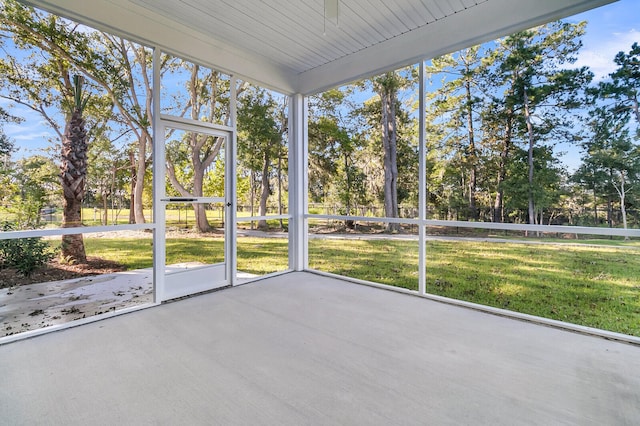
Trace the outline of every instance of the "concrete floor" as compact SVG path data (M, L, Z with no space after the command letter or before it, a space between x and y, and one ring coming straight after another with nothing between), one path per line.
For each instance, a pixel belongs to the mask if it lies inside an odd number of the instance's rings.
M640 423L640 347L577 334L306 273L293 273L250 284L203 295L59 332L0 346L0 424L131 425L156 424L189 425L309 425L326 424L363 425L520 424L630 425Z

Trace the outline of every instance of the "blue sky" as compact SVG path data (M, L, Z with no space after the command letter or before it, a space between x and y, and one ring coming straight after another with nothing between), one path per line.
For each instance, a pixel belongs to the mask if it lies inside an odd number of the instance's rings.
M580 53L576 66L589 66L595 74L596 79L601 79L614 70L613 58L618 51L629 51L633 42L640 42L640 0L622 0L612 4L574 16L568 20L577 22L584 20L588 21L586 33L583 39L584 46Z
M623 51L628 52L634 42L640 43L640 0L623 0L565 19L571 22L587 21L586 33L583 39L583 47L580 52L575 67L588 66L594 74L595 82L606 79L610 73L616 69L613 59L618 52ZM578 147L560 144L555 151L565 153L560 160L567 166L567 170L571 172L576 170L580 164L580 151Z
M614 70L613 57L621 50L628 51L633 42L640 42L640 0L622 0L618 2L566 19L572 21L579 21L584 20L588 22L586 34L583 39L584 46L580 54L576 66L589 66L594 73L597 80L605 79L608 74ZM4 132L14 140L19 148L18 157L37 153L44 146L49 146L46 139L55 138L54 132L46 126L41 117L36 113L25 108L21 108L14 113L25 118L25 124L4 124ZM569 170L574 170L579 164L579 151L576 147L566 146L559 146L557 151L562 151L567 153L562 159ZM0 106L7 108L8 102L0 98Z
M4 99L0 98L0 106L14 115L24 119L24 123L7 123L3 124L4 133L12 139L18 149L17 156L27 156L32 154L36 154L47 140L47 138L53 137L54 133L46 124L39 114L20 106L16 106Z

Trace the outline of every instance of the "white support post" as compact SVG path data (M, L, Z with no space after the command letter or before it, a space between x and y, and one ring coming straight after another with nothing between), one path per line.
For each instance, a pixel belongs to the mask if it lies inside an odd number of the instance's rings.
M426 206L427 202L426 197L426 146L425 123L425 95L424 72L424 61L420 61L419 67L419 219L420 221L419 230L419 293L422 295L426 294Z
M233 75L230 80L230 125L232 128L230 140L226 140L227 144L225 148L225 189L226 207L225 230L225 272L228 285L236 286L237 282L237 204L237 87L236 89L237 80Z
M152 117L153 139L152 153L153 159L152 163L153 175L153 219L155 223L153 251L153 270L154 302L158 303L164 301L165 289L166 249L166 232L165 205L161 200L165 194L165 164L164 129L160 117L160 75L161 53L160 49L156 47L153 52L152 107L153 116Z
M289 212L290 216L289 231L289 268L296 271L302 271L308 268L308 227L306 216L308 209L307 191L308 185L308 130L307 126L308 112L307 98L300 94L297 94L289 97L289 120L288 124L289 146Z

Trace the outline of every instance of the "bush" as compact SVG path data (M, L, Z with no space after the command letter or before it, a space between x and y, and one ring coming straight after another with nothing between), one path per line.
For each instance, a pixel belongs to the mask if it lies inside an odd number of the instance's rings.
M48 243L39 237L0 240L0 269L7 268L15 268L17 271L25 276L31 275L35 270L44 265L53 258L55 254ZM11 231L16 228L10 223L5 223L2 228L3 231Z

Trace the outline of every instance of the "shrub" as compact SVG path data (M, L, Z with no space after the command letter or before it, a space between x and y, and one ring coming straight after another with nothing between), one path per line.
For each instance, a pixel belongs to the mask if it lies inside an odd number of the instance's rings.
M0 269L5 268L15 268L17 271L25 276L31 275L35 270L44 265L54 257L55 253L47 242L38 237L0 240ZM2 227L2 231L11 231L16 228L10 223L5 223Z

